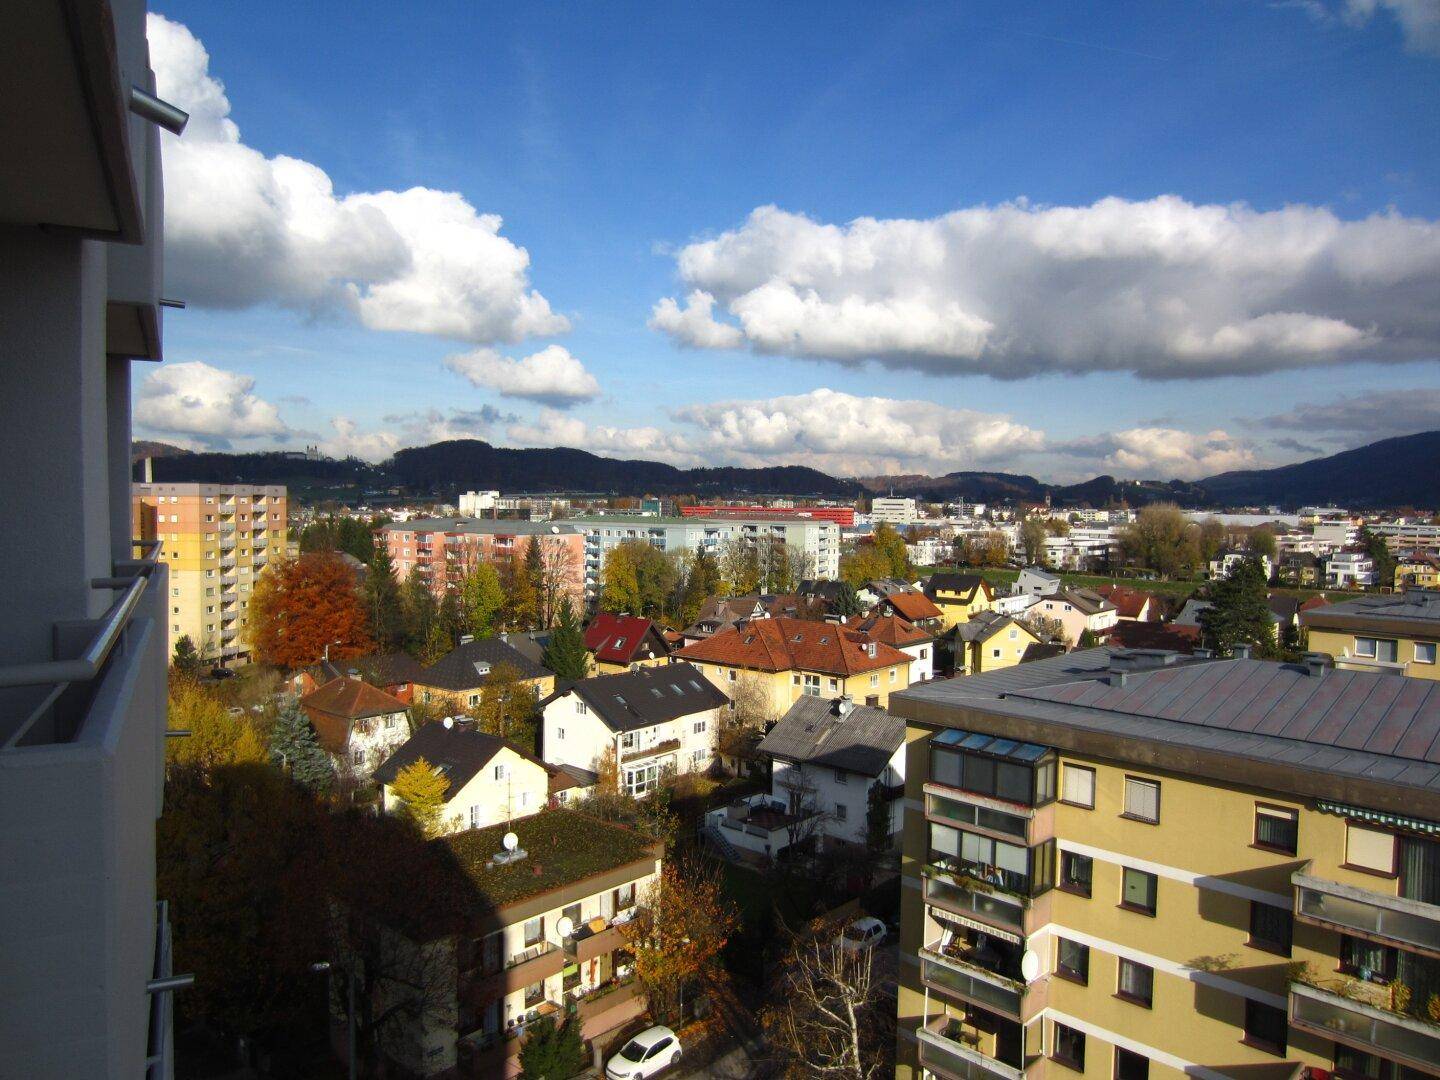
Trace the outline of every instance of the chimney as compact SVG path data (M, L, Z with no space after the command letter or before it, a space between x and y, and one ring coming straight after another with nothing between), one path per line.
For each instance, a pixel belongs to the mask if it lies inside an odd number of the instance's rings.
M143 482L147 484L153 483L153 456L147 456L142 459L143 477Z
M1330 665L1331 658L1328 654L1317 652L1307 652L1302 659L1307 675L1319 678L1323 677Z
M1252 658L1252 644L1247 642L1243 642L1232 645L1232 656L1236 659L1243 659L1247 660Z
M474 634L465 634L460 636L459 643L461 645L465 645L473 643L475 640Z
M1137 669L1136 658L1128 651L1121 650L1111 654L1108 670L1108 682L1111 686L1122 687L1126 685L1129 674Z
M836 699L835 711L837 716L842 720L848 717L855 710L855 704L851 695L846 694Z
M358 681L360 677L359 669L351 668L347 670L347 676Z
M1196 658L1203 659L1208 659L1213 658L1213 650L1203 647L1197 647L1192 650L1191 655Z

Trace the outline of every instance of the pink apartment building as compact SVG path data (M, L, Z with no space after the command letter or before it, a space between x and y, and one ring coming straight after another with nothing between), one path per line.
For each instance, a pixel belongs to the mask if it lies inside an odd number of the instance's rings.
M388 524L382 528L398 580L404 582L413 572L425 575L438 599L451 587L457 587L472 567L481 562L498 563L510 558L525 559L529 545L538 542L547 574L553 575L578 612L584 611L584 536L572 526L560 523L462 518L431 518Z

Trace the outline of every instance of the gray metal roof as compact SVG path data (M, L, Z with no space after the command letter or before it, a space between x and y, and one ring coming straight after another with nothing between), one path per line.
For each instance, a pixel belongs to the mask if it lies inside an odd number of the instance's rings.
M1388 620L1433 622L1440 628L1440 590L1408 590L1398 594L1366 596L1313 609L1305 614L1319 621L1338 616L1383 623Z
M391 522L381 527L383 532L452 533L493 534L508 536L558 534L574 534L579 531L572 525L565 522L540 522L525 520L498 519L456 516L417 519L401 522Z
M1180 657L1165 667L1128 673L1122 683L1105 677L1118 650L1100 648L1021 665L985 675L919 684L891 697L891 708L905 716L907 701L947 705L1139 742L1200 750L1321 773L1414 788L1431 796L1440 796L1440 682L1385 674L1328 668L1318 675L1301 665L1246 659L1214 660Z
M882 709L845 702L849 707L848 714L841 716L841 700L802 696L756 747L759 752L790 761L824 766L871 777L878 777L883 773L890 759L904 742L905 722Z

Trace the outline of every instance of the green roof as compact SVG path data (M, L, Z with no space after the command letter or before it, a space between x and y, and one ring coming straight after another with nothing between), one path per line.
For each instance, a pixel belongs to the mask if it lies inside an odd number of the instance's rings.
M640 860L655 857L655 842L635 830L576 811L553 809L490 828L465 831L445 838L440 842L450 850L459 866L494 907L504 907ZM502 838L507 831L515 832L527 857L513 864L486 866L496 853L503 851Z

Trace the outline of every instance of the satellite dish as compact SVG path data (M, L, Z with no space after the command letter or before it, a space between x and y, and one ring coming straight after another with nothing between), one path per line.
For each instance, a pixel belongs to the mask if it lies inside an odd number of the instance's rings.
M556 930L562 938L570 937L574 928L573 921L569 917L563 916L557 921Z
M1026 950L1021 959L1021 972L1024 979L1027 983L1033 982L1040 976L1042 968L1040 957L1034 951Z
M559 526L553 525L550 528L550 532L557 535L561 532Z
M454 719L448 716L443 719L443 725L446 730L453 728Z
M515 851L518 845L518 836L512 831L505 834L502 840L504 848L508 851Z

